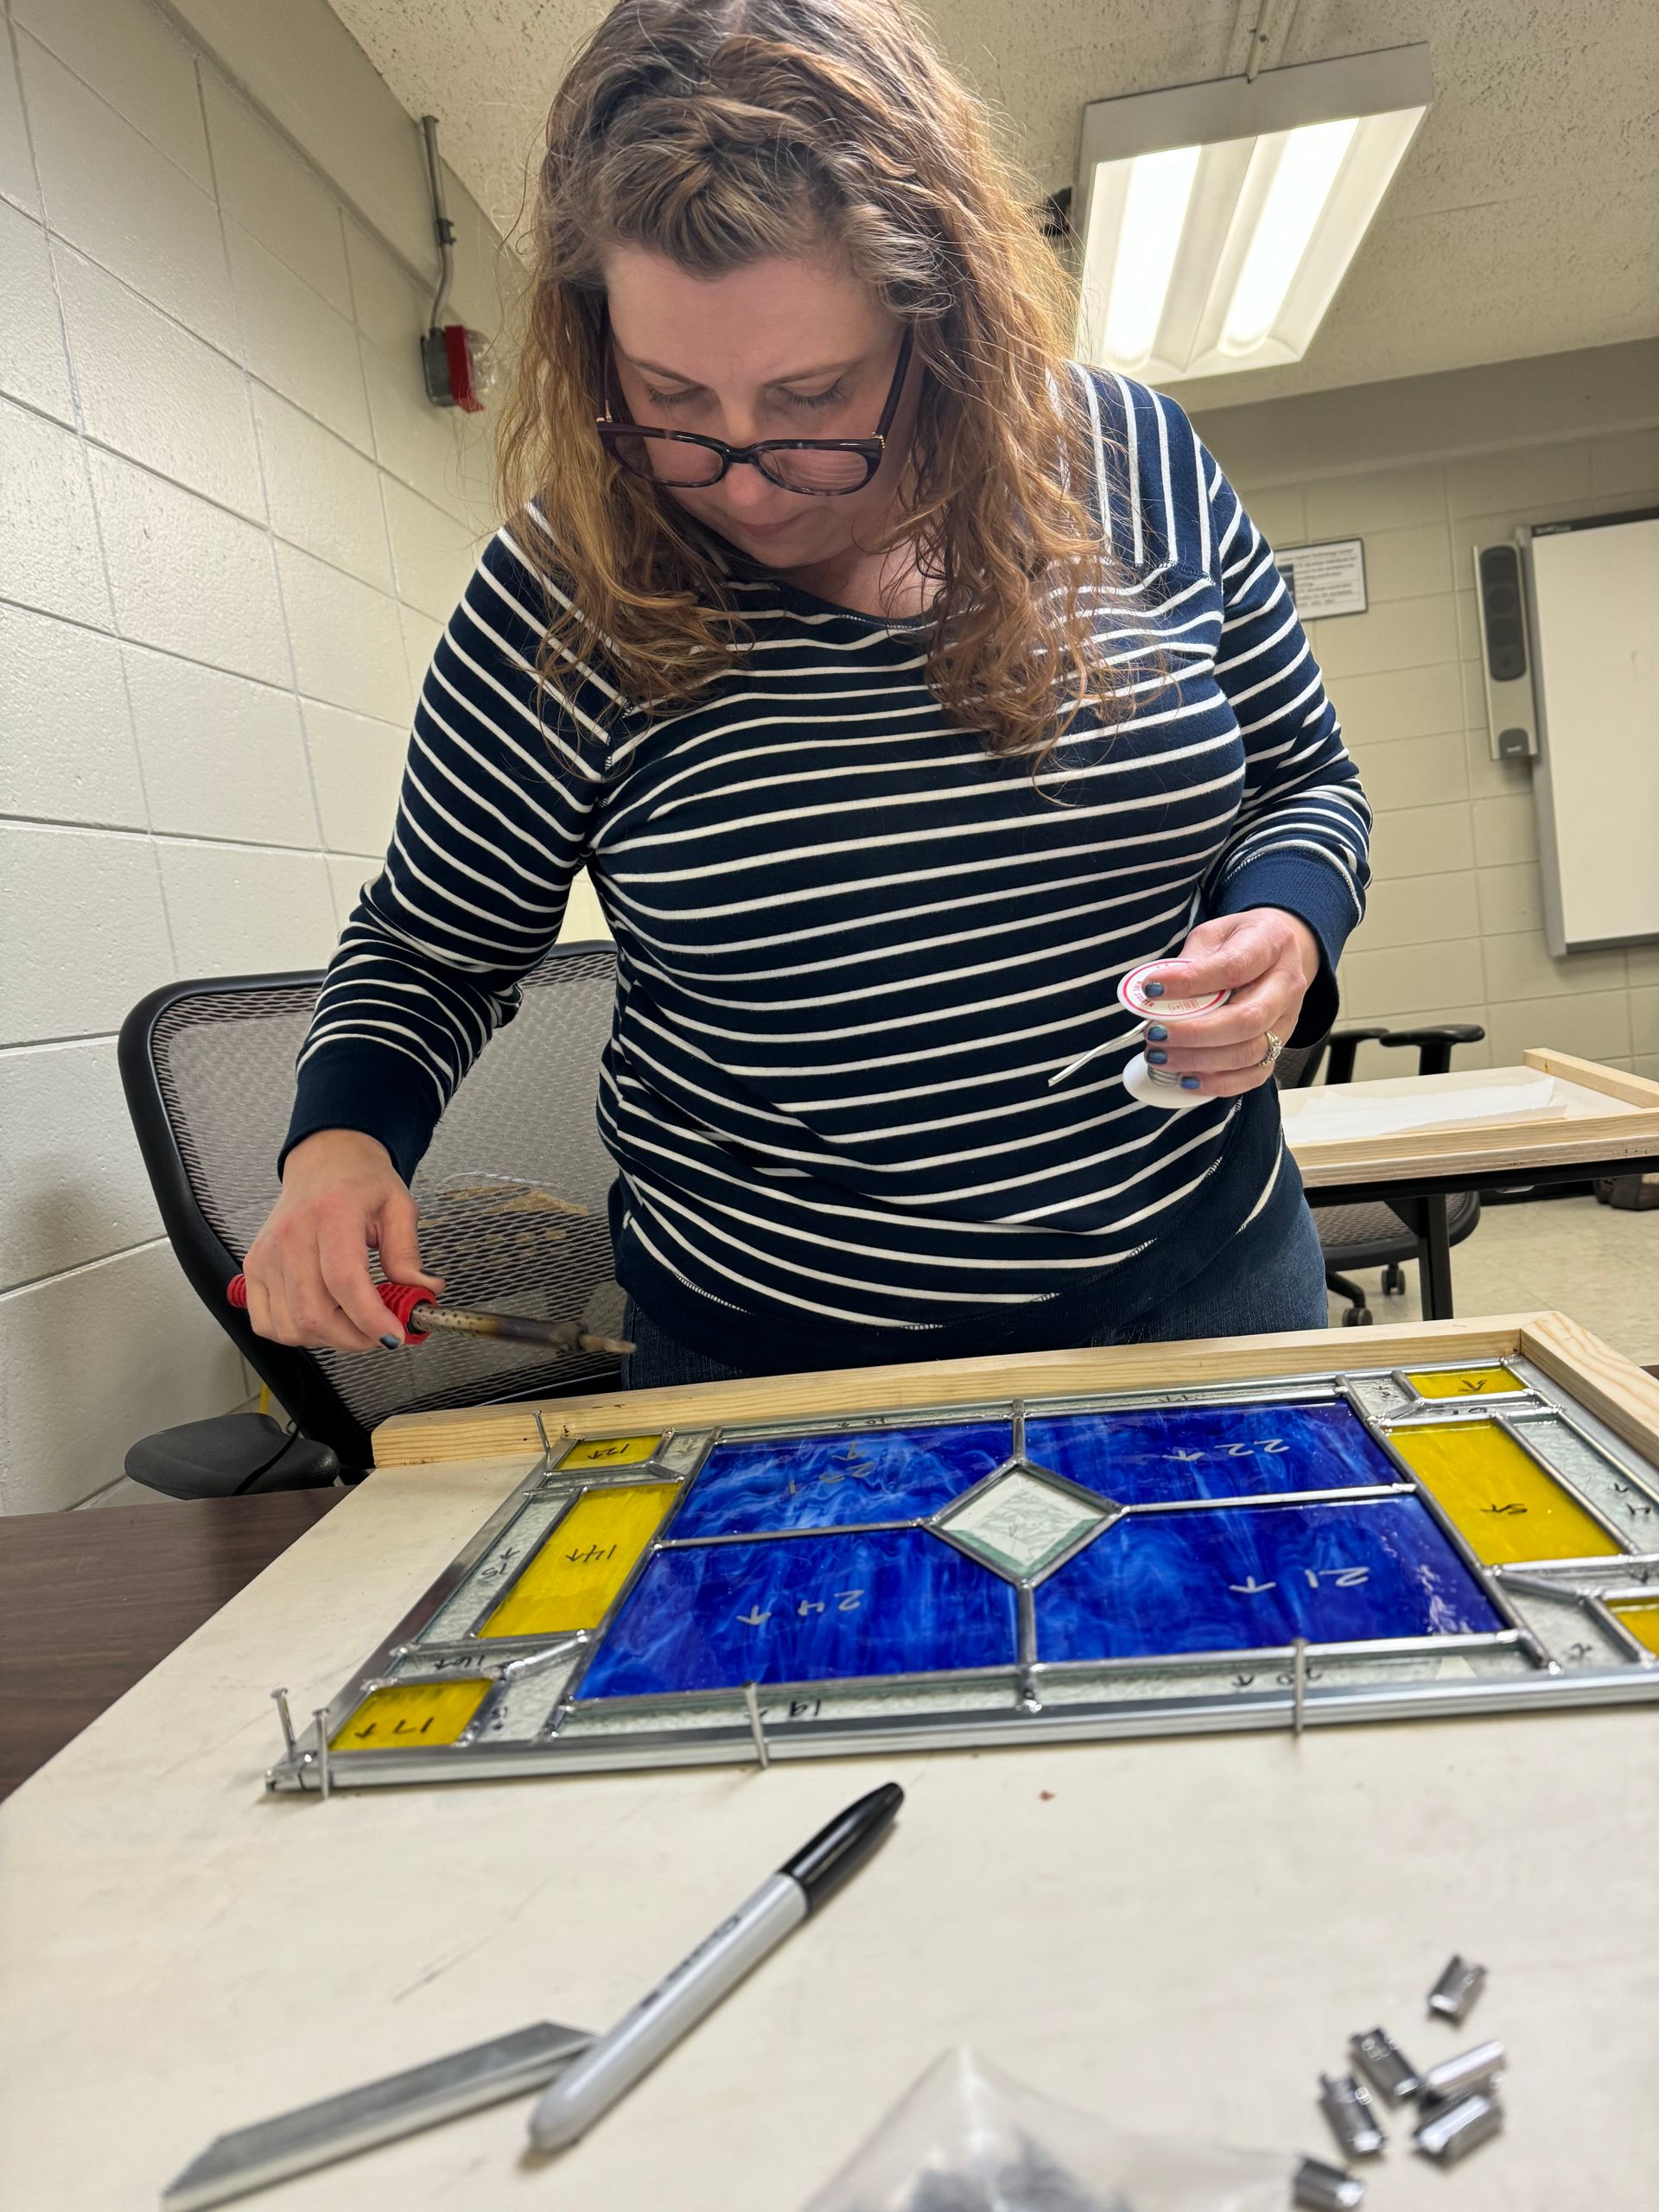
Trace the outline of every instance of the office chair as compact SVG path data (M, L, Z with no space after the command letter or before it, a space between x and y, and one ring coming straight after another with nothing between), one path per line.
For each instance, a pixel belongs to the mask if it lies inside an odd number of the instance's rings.
M294 1062L323 979L316 973L176 982L149 994L123 1024L118 1058L127 1103L165 1228L187 1278L293 1424L249 1413L189 1424L135 1445L127 1463L134 1478L181 1497L321 1485L369 1468L372 1428L390 1415L429 1408L604 1389L620 1379L611 1357L435 1335L421 1345L360 1356L282 1346L257 1336L225 1294L281 1189L276 1163L292 1097ZM414 1179L423 1256L456 1306L488 1305L552 1319L582 1318L598 1333L616 1334L621 1319L606 1207L614 1169L599 1139L594 1112L597 1069L613 1014L614 952L609 944L560 945L524 981L522 1006L461 1087Z
M1347 1270L1381 1268L1382 1293L1399 1295L1406 1288L1402 1263L1421 1260L1422 1246L1419 1233L1390 1206L1381 1202L1321 1207L1317 1191L1308 1193L1325 1260L1327 1289L1349 1301L1342 1319L1347 1325L1370 1325L1374 1320L1364 1287L1352 1281ZM1483 1040L1484 1029L1472 1024L1444 1024L1398 1031L1371 1027L1341 1029L1311 1047L1286 1049L1274 1072L1281 1087L1300 1088L1312 1085L1323 1066L1326 1083L1351 1082L1359 1046L1370 1041L1389 1049L1416 1049L1418 1074L1447 1073L1454 1047ZM1461 1243L1473 1232L1480 1217L1479 1194L1465 1192L1452 1197L1447 1207L1447 1245Z

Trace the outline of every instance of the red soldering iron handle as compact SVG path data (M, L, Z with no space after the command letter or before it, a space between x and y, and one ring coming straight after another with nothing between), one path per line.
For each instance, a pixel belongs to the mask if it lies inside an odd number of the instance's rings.
M409 1344L425 1342L428 1332L410 1327L410 1317L417 1306L433 1303L431 1294L418 1285L384 1282L374 1286L382 1302L404 1328ZM227 1302L237 1309L245 1309L248 1303L245 1275L238 1273L226 1287Z

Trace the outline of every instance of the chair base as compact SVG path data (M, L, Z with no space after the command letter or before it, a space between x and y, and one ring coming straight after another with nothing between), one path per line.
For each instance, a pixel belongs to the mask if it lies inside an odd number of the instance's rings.
M1351 1279L1334 1271L1326 1271L1326 1290L1349 1300L1349 1307L1342 1316L1344 1325L1370 1325L1375 1319L1370 1309L1365 1290Z

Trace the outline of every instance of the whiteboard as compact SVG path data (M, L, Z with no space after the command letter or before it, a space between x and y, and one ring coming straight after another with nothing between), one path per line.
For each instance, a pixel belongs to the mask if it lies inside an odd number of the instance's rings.
M1535 790L1538 805L1547 938L1552 954L1659 938L1659 513L1519 532L1526 552L1539 733Z

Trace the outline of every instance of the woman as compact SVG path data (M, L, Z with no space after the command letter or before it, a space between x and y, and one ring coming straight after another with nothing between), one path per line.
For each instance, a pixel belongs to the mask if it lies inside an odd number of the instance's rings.
M528 332L502 425L505 512L425 677L391 853L348 923L302 1057L281 1200L246 1260L254 1325L278 1340L361 1350L400 1341L371 1290L369 1246L391 1277L424 1281L407 1182L451 1093L557 933L572 874L585 863L617 939L618 999L598 1112L619 1170L611 1216L634 1384L1324 1324L1323 1269L1270 1081L1278 1050L1329 1027L1340 946L1362 911L1369 811L1273 556L1178 406L1136 385L1065 361L1060 276L973 102L890 0L623 0L576 61L553 104L536 213ZM1147 961L1170 997L1230 990L1221 1011L1147 1033L1146 1050L1197 1097L1182 1114L1139 1103L1120 1080L1141 1039L1116 988Z

